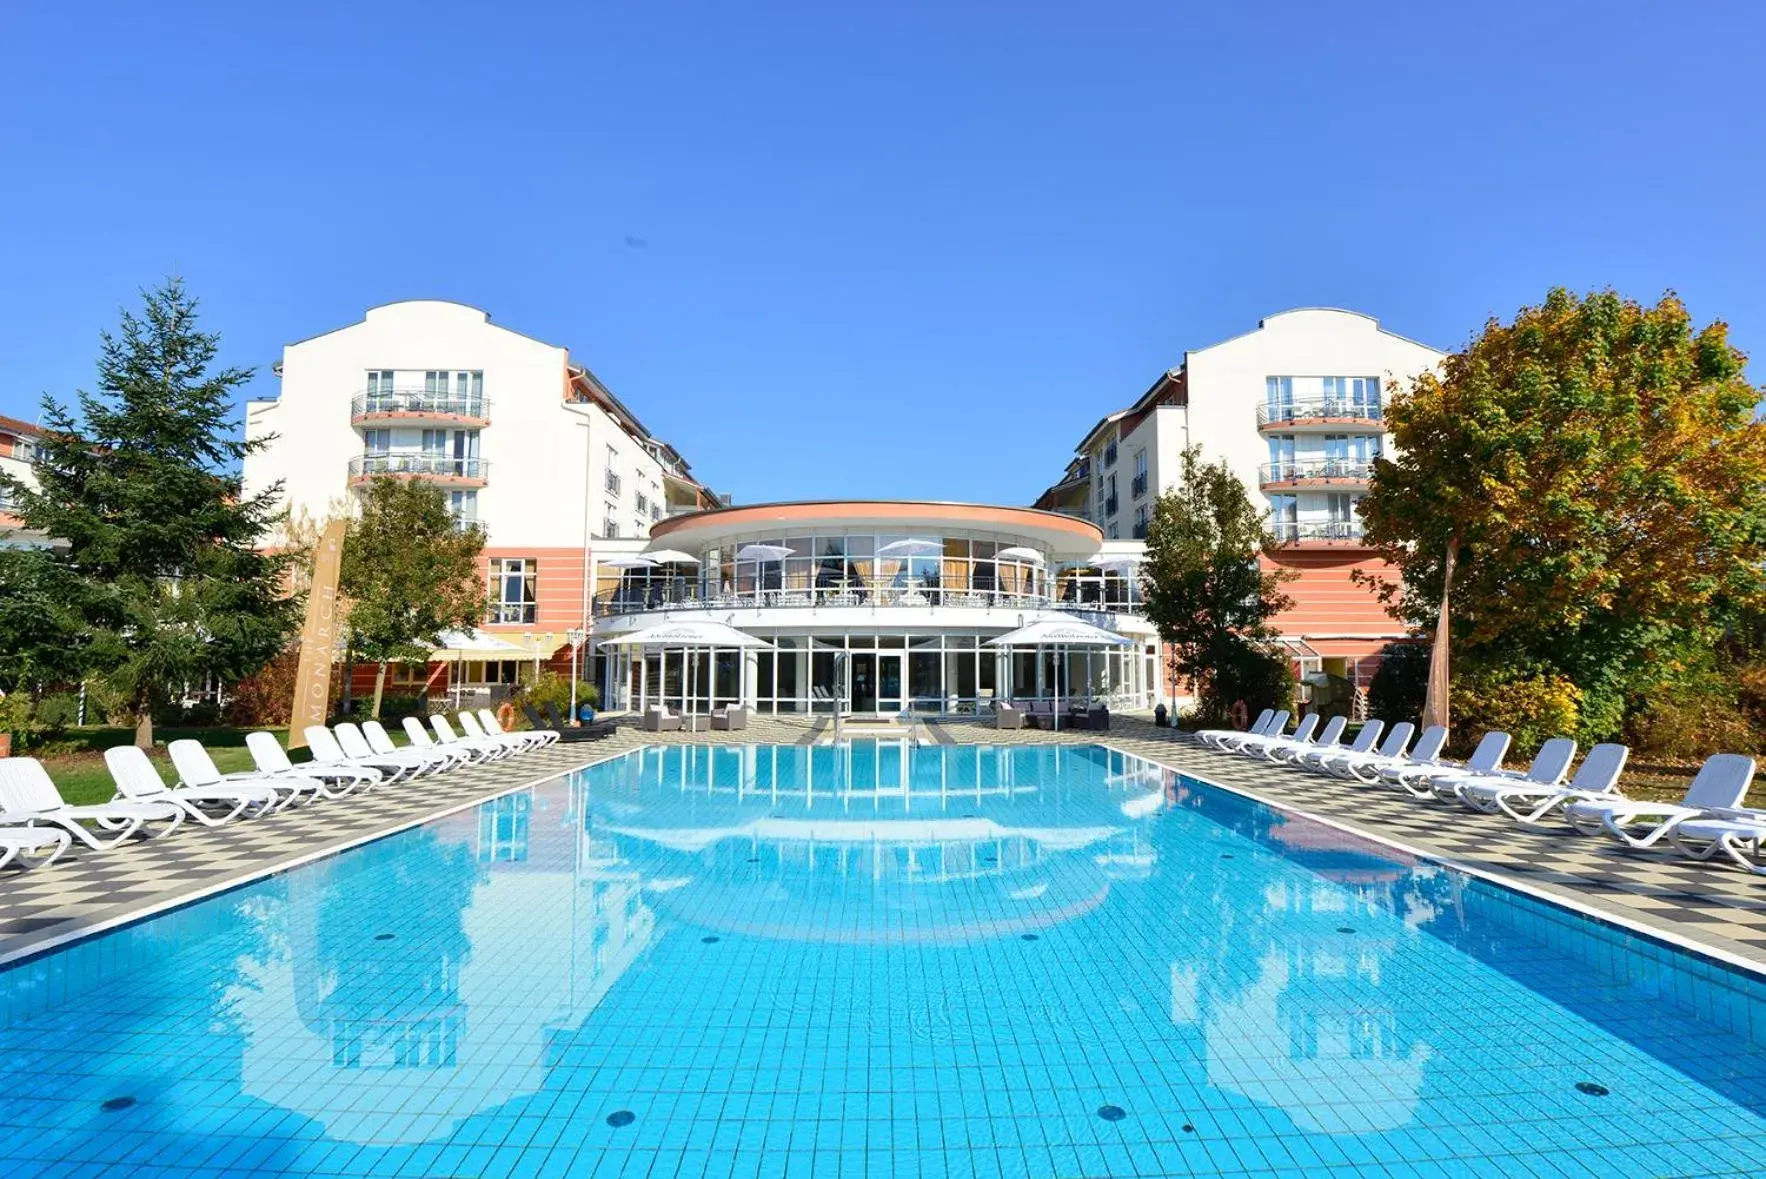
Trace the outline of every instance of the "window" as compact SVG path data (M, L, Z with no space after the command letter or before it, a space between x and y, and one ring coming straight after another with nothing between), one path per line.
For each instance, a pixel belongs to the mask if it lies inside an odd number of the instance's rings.
M1131 487L1132 498L1138 499L1144 496L1148 489L1148 472L1147 453L1144 447L1135 451L1135 471Z
M384 428L364 430L364 452L370 454L386 454L390 449L391 430Z
M449 494L449 509L458 524L463 525L477 522L477 490L451 490Z
M636 510L640 516L648 515L649 509L649 499L643 491L635 491L635 506Z
M650 520L657 521L661 519L663 515L663 509L660 503L652 503L650 510Z
M1361 416L1376 419L1381 418L1381 383L1378 377L1361 377L1352 379L1351 401L1354 408Z
M1114 473L1107 475L1104 508L1104 515L1111 516L1117 512L1118 502L1116 477Z
M497 558L491 560L492 593L493 605L491 621L497 623L530 623L535 621L537 606L537 560L522 558Z
M1136 507L1132 536L1136 539L1146 539L1149 519L1147 506L1143 504Z
M1270 497L1271 509L1271 529L1279 540L1288 541L1298 539L1298 498L1293 495L1275 495Z
M13 507L13 493L6 485L0 485L0 511L4 511Z
M615 502L606 502L605 507L605 513L602 528L602 534L603 538L615 539L620 536L620 528L615 518L618 507Z
M15 436L12 449L12 457L21 462L30 463L35 461L36 453L36 444L32 439Z
M1104 451L1103 462L1104 466L1111 466L1115 464L1117 457L1117 443L1113 438L1106 446Z
M421 433L421 450L426 456L439 457L447 454L448 442L448 431L436 429L424 429Z
M394 385L394 370L375 370L367 372L366 392L370 406L382 405L392 397Z
M1107 538L1112 539L1119 539L1119 531L1116 523L1112 522L1107 527Z
M1269 479L1277 480L1294 477L1296 437L1292 435L1272 435L1267 440L1269 463Z
M1266 376L1266 403L1271 421L1289 420L1294 402L1293 377Z

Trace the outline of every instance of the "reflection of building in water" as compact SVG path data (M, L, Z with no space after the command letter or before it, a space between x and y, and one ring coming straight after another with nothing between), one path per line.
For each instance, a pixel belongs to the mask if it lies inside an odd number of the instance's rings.
M1139 827L1163 802L1162 781L1122 771L1100 790L1108 756L1122 770L1122 755L1054 748L916 748L905 743L857 741L831 747L671 747L642 751L596 773L585 806L593 831L691 883L654 901L668 916L724 931L801 941L964 941L1021 932L1071 919L1103 902L1111 880L1149 871L1151 852ZM1095 771L1076 785L1073 770Z
M446 1134L461 1119L541 1088L559 1039L577 1028L652 939L655 924L635 869L614 857L612 847L585 839L568 791L511 794L436 825L290 875L288 904L270 919L285 925L286 954L263 964L247 961L228 999L245 1038L241 1080L247 1093L320 1121L328 1137L370 1144L414 1143Z
M1397 947L1393 941L1343 923L1370 916L1364 897L1327 879L1284 876L1266 885L1262 917L1233 931L1234 944L1209 961L1172 963L1170 1017L1174 1023L1201 1025L1209 1085L1282 1110L1304 1131L1337 1134L1389 1130L1409 1122L1418 1103L1431 1050L1381 977L1383 964ZM1222 965L1229 959L1240 967L1236 971ZM1390 921L1366 923L1392 929ZM1404 937L1418 936L1408 925Z

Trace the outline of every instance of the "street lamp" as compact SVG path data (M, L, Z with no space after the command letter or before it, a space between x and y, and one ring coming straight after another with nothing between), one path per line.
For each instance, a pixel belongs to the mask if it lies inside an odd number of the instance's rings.
M578 722L578 653L588 636L588 632L582 628L569 628L566 633L571 650L572 663L570 695L570 723L574 725Z

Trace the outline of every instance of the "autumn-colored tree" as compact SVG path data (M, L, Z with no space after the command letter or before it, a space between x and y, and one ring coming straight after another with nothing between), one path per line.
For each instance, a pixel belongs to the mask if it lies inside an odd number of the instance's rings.
M1720 322L1696 330L1684 306L1671 293L1649 308L1605 290L1582 297L1554 288L1540 306L1523 308L1509 324L1492 320L1469 346L1392 398L1386 412L1393 452L1376 463L1370 492L1360 503L1369 541L1402 575L1379 587L1398 615L1435 636L1426 723L1447 723L1447 648L1475 663L1563 674L1581 690L1584 736L1606 736L1619 728L1626 696L1673 678L1686 656L1713 641L1733 611L1760 597L1766 550L1766 426L1754 414L1762 393L1744 379L1744 359Z
M483 621L487 606L486 586L477 565L484 546L484 532L475 524L462 526L450 513L442 490L429 484L384 475L371 481L358 518L352 520L342 550L339 589L346 602L350 649L378 665L371 714L378 717L389 662L426 659L447 629L469 630Z
M1244 698L1253 709L1281 704L1291 685L1286 661L1266 646L1275 633L1268 620L1292 604L1279 588L1284 575L1261 568L1258 553L1277 544L1266 528L1266 513L1251 503L1241 479L1224 463L1203 464L1195 447L1184 451L1181 482L1157 498L1147 536L1146 559L1141 569L1145 613L1171 651L1177 671L1195 686L1203 719L1220 720L1235 701Z

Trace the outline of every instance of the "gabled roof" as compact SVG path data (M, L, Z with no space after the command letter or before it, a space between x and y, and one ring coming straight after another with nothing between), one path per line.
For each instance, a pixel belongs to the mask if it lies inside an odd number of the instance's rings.
M39 426L8 416L0 415L0 432L34 439L42 436L42 430Z

